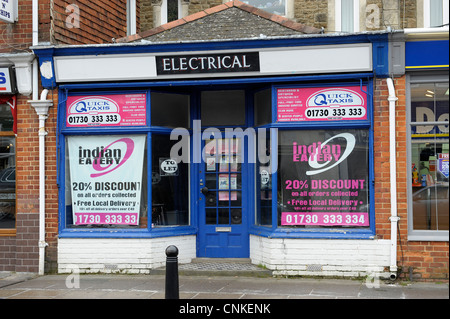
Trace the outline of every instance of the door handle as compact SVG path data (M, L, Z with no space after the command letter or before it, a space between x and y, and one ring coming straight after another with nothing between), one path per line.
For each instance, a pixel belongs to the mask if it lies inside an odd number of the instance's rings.
M202 194L207 195L209 191L210 190L206 187L203 187L201 190Z

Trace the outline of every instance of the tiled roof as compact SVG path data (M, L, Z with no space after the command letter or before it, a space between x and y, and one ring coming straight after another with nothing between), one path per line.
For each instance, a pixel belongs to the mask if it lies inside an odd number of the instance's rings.
M239 1L235 0L196 13L149 30L133 35L118 39L117 42L122 43L132 42L144 39L157 42L165 41L230 39L247 38L265 36L289 36L303 34L316 34L322 31L319 29L295 22L287 18L267 12Z

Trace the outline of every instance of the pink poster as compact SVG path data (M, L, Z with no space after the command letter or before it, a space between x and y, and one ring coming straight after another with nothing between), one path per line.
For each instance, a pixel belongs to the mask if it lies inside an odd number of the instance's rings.
M96 96L71 96L67 98L67 106L66 123L67 127L81 127L104 126L141 126L146 125L146 94L142 93L134 94L116 94Z
M303 121L319 121L342 120L363 120L367 119L367 96L363 91L367 90L367 86L348 86L350 87L326 88L283 88L277 89L277 120L280 122Z

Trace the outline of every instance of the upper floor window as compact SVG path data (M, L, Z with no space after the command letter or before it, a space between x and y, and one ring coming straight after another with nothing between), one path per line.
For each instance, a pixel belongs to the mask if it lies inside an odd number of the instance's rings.
M282 16L287 16L287 8L288 0L244 0L243 2L248 4L259 9L266 11L270 13L275 14Z
M335 0L335 27L336 31L349 32L359 32L359 0Z
M424 8L423 6L424 22L424 27L437 27L442 26L449 23L449 1L445 0L423 0Z
M136 0L127 0L127 26L127 36L134 34L136 34Z
M182 17L181 12L182 12L181 7L181 0L162 0L161 9L161 24L163 24L180 19Z

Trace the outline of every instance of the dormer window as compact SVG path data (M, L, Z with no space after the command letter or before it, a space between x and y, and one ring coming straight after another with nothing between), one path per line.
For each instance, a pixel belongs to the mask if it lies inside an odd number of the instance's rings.
M181 18L181 0L162 0L161 11L161 24L164 24Z
M289 1L287 0L243 0L243 2L259 9L266 11L270 13L275 14L282 16L287 16L287 10L288 12L287 6Z

